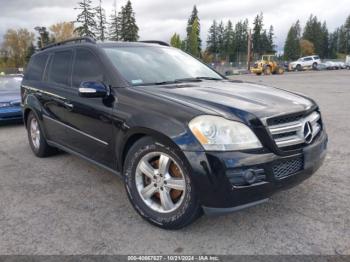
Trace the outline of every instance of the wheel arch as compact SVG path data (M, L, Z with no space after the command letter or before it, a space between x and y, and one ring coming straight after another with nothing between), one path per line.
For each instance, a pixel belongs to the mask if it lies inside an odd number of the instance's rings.
M41 106L39 101L34 95L30 94L25 98L23 112L23 116L24 124L27 125L27 119L30 112L32 112L35 114L39 121L42 121L42 116L41 112L42 112Z
M122 142L117 148L117 153L119 152L117 160L117 165L119 170L122 171L124 166L124 162L126 158L127 154L130 149L136 142L145 137L150 137L160 143L164 145L172 148L179 152L182 152L183 148L176 140L170 137L165 134L153 129L147 128L136 128L131 130L123 137Z

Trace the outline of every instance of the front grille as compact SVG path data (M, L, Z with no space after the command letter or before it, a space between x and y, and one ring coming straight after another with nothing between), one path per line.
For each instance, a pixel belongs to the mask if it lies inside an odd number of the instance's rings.
M273 166L273 173L276 178L280 179L294 174L302 170L303 168L303 159L302 157L298 157L293 159L283 160Z
M310 144L322 129L321 116L316 110L305 117L301 114L290 116L283 116L276 118L268 119L267 122L269 131L277 146L284 149L292 147L301 146L305 144Z
M267 122L269 126L272 125L278 125L287 123L292 122L299 121L302 117L303 119L303 114L297 114L299 115L287 116L282 116L273 118L268 120Z

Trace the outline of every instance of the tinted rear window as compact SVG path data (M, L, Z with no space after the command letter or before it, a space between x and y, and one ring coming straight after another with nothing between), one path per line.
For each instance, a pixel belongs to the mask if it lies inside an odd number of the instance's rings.
M46 63L48 56L47 54L41 54L33 56L29 63L27 71L26 71L24 79L29 80L39 81L42 79L43 71L44 73Z
M70 51L60 51L55 53L51 61L48 76L48 81L54 83L66 85L70 85L72 57L72 52Z

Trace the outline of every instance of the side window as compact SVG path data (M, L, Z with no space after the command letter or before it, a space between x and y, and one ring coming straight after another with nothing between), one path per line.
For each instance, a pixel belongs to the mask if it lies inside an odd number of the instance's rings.
M71 51L57 51L59 52L55 52L53 57L51 60L50 66L47 78L48 82L49 82L66 85L70 86L71 70L72 58L73 56Z
M76 51L76 55L73 72L73 86L75 87L79 87L82 81L103 81L103 72L101 66L101 64L93 54L93 53L86 49L77 49Z
M43 73L45 69L46 63L48 56L47 54L40 54L32 57L28 66L28 68L25 74L24 79L29 80L40 81L42 78Z

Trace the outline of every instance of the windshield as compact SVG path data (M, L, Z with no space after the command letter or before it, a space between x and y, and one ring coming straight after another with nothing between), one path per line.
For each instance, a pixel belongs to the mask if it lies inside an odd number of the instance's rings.
M141 46L143 47L130 47L104 48L105 52L117 69L129 83L135 86L139 85L156 84L163 84L182 81L201 80L199 79L220 80L223 78L208 67L189 55L175 48L159 47L153 46L147 47Z
M20 89L20 87L22 79L21 77L0 77L0 90L13 90Z

